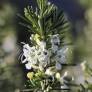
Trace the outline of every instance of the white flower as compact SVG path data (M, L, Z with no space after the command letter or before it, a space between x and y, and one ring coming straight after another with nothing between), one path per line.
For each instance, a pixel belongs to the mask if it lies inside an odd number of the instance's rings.
M30 55L30 49L31 49L29 45L27 44L26 43L23 47L23 54L26 58L27 57Z
M56 68L57 70L61 70L62 69L62 65L58 62L56 62Z
M52 70L52 68L48 68L48 70L47 68L45 74L50 75L51 76L55 74L55 71Z
M60 63L61 64L65 64L66 62L66 57L63 55L57 55L56 57L56 61Z
M57 52L58 48L59 49L58 45L60 44L59 34L54 34L56 35L52 35L51 38L51 48L53 53Z
M35 56L33 57L28 57L27 60L28 61L32 64L34 65L37 64L37 57Z
M28 63L24 65L29 69L28 67L32 67L30 66L33 65L37 64L37 57L36 50L35 46L31 47L30 48L29 44L25 44L23 47L23 54L21 58L23 64L24 63L28 62ZM25 59L23 59L24 56Z
M26 59L27 58L23 59L23 56L22 54L21 61L23 63L24 63L28 60Z
M50 61L50 55L49 51L45 49L45 50L38 53L38 58L39 64L45 67Z
M21 58L22 63L24 63L28 60L27 59L30 55L30 46L27 44L26 43L23 47L23 54ZM25 57L25 59L22 58Z
M52 45L52 47L51 48L53 53L57 52L58 48L58 46L56 45Z
M66 46L60 49L59 48L60 43L59 34L54 34L56 35L52 35L51 38L51 48L47 49L46 48L46 42L42 40L42 41L39 40L36 46L32 46L32 47L28 45L30 44L24 44L23 49L23 54L21 58L22 58L22 63L26 63L25 65L26 69L31 69L33 65L34 67L36 64L37 68L38 66L40 70L43 70L49 63L50 65L51 57L53 55L50 55L54 53L55 54L55 57L51 58L56 62L56 65L54 67L55 69L60 70L62 69L62 63L65 63L66 59L66 55L68 48ZM46 73L51 73L50 70L49 71L47 68ZM30 38L30 40L32 40L34 35L33 34ZM51 53L52 51L53 53Z
M59 50L58 50L57 54L65 55L67 53L68 49L69 48L65 46L63 47Z
M30 50L30 48L29 44L24 44L23 48L26 49Z
M43 66L39 64L39 68L41 72L42 70L43 72L44 68Z
M50 69L47 69L45 73L45 74L49 75L53 75L53 73L54 72L50 71Z
M57 51L57 55L55 56L56 60L57 61L61 63L62 64L66 62L66 58L68 49L67 47L65 47L61 48L61 49Z
M40 41L39 44L38 44L42 51L44 51L44 50L46 47L46 42L42 41Z
M59 79L61 78L60 73L57 72L55 76L58 80Z
M46 42L44 41L40 41L36 44L39 46L36 47L40 47L38 48L42 50L40 51L44 51L46 48Z
M51 36L51 41L52 45L59 45L60 43L59 34L56 34Z
M25 64L26 69L30 70L32 67L31 66L31 62L27 62L29 63Z

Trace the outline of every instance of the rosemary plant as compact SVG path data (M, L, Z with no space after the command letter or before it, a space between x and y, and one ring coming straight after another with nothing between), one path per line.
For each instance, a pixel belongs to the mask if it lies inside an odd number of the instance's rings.
M65 90L68 92L71 90L70 84L71 86L72 84L73 78L72 76L68 76L68 72L67 71L62 74L61 73L63 66L67 66L68 65L67 60L67 53L69 49L67 45L64 45L64 40L66 31L69 30L69 22L63 11L58 9L58 7L51 3L46 0L36 0L37 4L37 7L35 8L28 6L28 7L24 9L24 13L25 17L20 16L27 22L27 24L21 23L23 25L26 27L27 27L31 34L30 38L31 44L31 45L24 43L23 48L23 53L21 57L21 60L24 65L25 63L26 70L27 68L30 72L27 73L27 77L28 79L26 85L26 89L21 92L27 92L25 91L32 92L51 92L55 90L57 91Z

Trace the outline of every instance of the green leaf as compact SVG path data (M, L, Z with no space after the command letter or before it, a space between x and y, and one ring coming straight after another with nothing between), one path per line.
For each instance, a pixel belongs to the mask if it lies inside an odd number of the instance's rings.
M63 33L64 35L65 29L68 29L69 25L68 21L62 10L60 11L58 11L58 9L55 5L50 3L48 5L48 0L37 0L38 9L37 7L36 11L33 11L33 8L28 6L29 7L25 8L25 20L30 24L26 26L28 27L27 28L31 29L29 30L31 31L38 34L46 41L48 40L46 40L48 36L49 35L50 35L54 33L58 33L62 34Z
M34 27L38 27L37 20L38 22L38 17L36 15L32 10L33 9L30 9L29 7L24 9L25 15L25 16L29 21L30 19L30 21L33 26Z

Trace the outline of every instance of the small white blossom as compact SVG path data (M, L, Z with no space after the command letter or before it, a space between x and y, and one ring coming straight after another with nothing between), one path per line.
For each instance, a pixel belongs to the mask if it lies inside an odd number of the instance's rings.
M38 54L38 60L40 65L45 66L50 62L50 52L49 54L48 50L43 50L45 51L38 52L41 54Z
M26 57L30 55L30 49L31 49L29 45L27 44L26 43L23 47L23 55Z
M62 69L62 65L58 62L56 62L56 68L57 70L61 70Z
M68 48L66 47L65 47L61 48L61 49L57 51L57 55L55 56L56 60L57 61L61 63L61 64L66 63L66 59Z
M59 45L60 43L59 34L54 34L56 35L52 35L51 38L51 44L54 45Z
M22 62L23 63L27 63L25 64L26 68L27 69L31 69L33 65L34 66L35 65L39 67L40 70L43 70L49 63L50 65L51 60L54 59L53 61L57 64L55 66L57 70L61 70L62 68L62 63L65 63L66 61L66 55L68 48L66 46L60 49L59 47L60 43L59 34L54 34L56 35L52 35L51 38L51 47L47 49L46 48L46 42L42 40L42 41L39 40L36 46L32 46L32 47L28 45L30 44L24 44L23 47L23 54L21 58ZM30 40L33 40L34 35L31 35ZM51 57L54 52L55 56L51 59ZM50 74L50 70L46 70L46 74L47 73L49 72Z
M45 74L52 76L56 73L52 70L50 69L52 68L48 68L48 70L47 68Z
M42 70L43 72L44 68L43 66L39 64L39 68L41 72Z
M60 73L57 72L55 76L58 80L59 79L61 78Z
M35 46L31 47L27 44L26 43L23 47L23 52L22 59L22 63L24 63L28 62L28 63L24 65L28 68L26 69L30 69L28 67L30 66L31 68L32 63L34 66L37 62L37 57L36 50ZM24 55L25 59L23 61L23 57Z
M45 74L49 75L53 75L53 73L49 70L51 69L47 69L45 73Z
M42 41L40 41L39 44L38 44L42 51L44 51L44 50L46 47L46 42Z
M68 49L69 48L65 46L63 47L59 50L58 51L57 53L63 55L65 55L67 53Z
M52 47L51 48L53 53L57 52L58 50L58 46L56 45L52 45Z
M26 69L30 70L32 67L31 68L31 63L29 62L26 64L25 65Z
M28 60L27 59L30 55L30 46L27 44L26 43L23 47L23 54L21 58L22 63L24 63ZM25 59L22 58L25 57Z
M28 60L24 59L23 61L21 57L21 62L24 63Z

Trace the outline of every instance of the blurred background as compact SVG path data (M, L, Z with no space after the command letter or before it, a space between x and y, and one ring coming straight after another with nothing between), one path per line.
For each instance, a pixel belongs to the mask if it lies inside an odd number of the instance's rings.
M27 29L19 24L20 22L24 22L24 20L17 16L18 14L23 15L24 15L24 8L28 6L28 5L32 5L35 6L35 0L0 0L0 92L19 92L19 89L23 89L24 87L25 79L25 75L24 71L26 71L21 64L19 58L21 51L21 42L25 42L25 43L29 42L29 38L31 34L27 31ZM82 62L82 61L86 60L90 66L90 68L92 64L91 60L92 62L92 0L50 0L50 1L58 6L58 8L63 9L66 14L67 14L69 21L70 21L72 26L71 30L73 47L73 53L71 57L73 57L72 61L78 63ZM80 82L81 78L83 79L82 71L79 70L81 70L79 66L76 66L78 67L72 69L76 71L76 74L72 73L72 74L77 75L76 82ZM89 77L88 79L90 79ZM83 82L82 80L81 82Z

